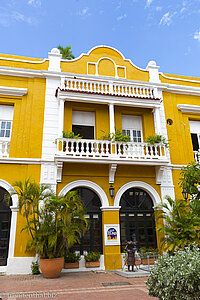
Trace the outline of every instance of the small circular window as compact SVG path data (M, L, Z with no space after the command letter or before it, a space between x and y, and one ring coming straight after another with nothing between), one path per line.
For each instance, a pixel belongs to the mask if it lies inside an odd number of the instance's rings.
M174 122L170 119L167 119L167 123L168 125L172 125L173 123Z

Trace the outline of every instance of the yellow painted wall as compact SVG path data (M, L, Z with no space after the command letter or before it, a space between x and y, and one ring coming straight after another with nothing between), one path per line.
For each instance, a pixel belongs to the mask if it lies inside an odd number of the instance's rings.
M115 106L115 125L116 129L122 129L122 115L132 115L141 116L142 118L143 136L145 141L145 137L146 137L155 133L154 122L153 116L153 112L151 109L133 108L131 107Z
M189 120L200 120L200 116L198 114L194 114L184 113L178 110L177 105L180 104L199 105L199 97L195 96L183 95L173 93L169 93L163 92L163 99L164 103L166 120L170 118L173 122L173 125L166 125L168 134L169 142L169 146L171 158L171 162L174 164L181 164L185 165L192 161L193 161L193 152L191 136L190 131Z
M42 150L43 126L44 115L45 95L45 88L46 86L45 79L35 78L25 78L5 76L0 76L0 81L2 86L14 87L21 88L27 88L28 90L27 95L20 97L0 96L0 104L14 105L14 112L12 130L10 150L10 157L27 158L25 157L34 158L40 158Z
M43 62L43 59L33 58L14 55L0 54L0 62L0 66L3 66L17 68L29 69L40 70L47 70L49 65L49 61L47 61ZM3 58L7 58L4 61ZM36 62L37 63L32 63L32 62ZM27 61L29 62L26 62Z
M110 60L107 59L106 62L99 62L99 74L103 76L113 76L117 75L120 77L124 77L124 72L120 67L118 72L114 74L113 62L111 64L111 60L113 60L117 66L122 67L120 66L126 67L126 75L127 73L126 79L132 80L145 81L149 81L149 72L141 70L135 66L129 61L123 58L120 53L109 47L98 47L90 52L89 55L84 55L74 61L67 61L61 62L61 68L62 72L74 73L79 74L87 74L87 62L96 63L102 58L109 58ZM91 74L95 75L95 70L94 66L90 65L91 67Z
M36 165L14 164L0 164L0 179L2 179L9 183L9 184L13 186L14 182L20 180L24 181L23 180L28 178L30 177L39 183L40 181L40 173L41 169L40 165ZM26 246L29 236L26 231L21 232L21 229L26 225L26 221L24 217L18 212L17 215L17 220L15 244L14 256L17 257L31 256L31 254L26 252L25 253Z
M72 111L78 111L95 112L95 138L100 138L103 134L104 133L100 130L104 130L105 132L109 132L109 120L108 107L107 105L87 104L83 103L67 102L66 100L65 104L64 121L64 131L71 130L72 130Z

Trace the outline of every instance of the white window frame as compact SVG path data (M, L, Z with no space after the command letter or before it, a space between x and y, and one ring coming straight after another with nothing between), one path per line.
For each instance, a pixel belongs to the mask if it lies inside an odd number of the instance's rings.
M95 126L95 112L78 111L74 110L72 112L72 125L86 126L90 126L93 127L94 131L94 140L95 138L95 131L96 133Z
M143 141L143 137L142 122L142 118L141 116L131 115L122 115L122 132L125 134L130 136L130 141L133 142L138 143L142 143ZM139 138L137 135L137 132L139 131L141 136ZM133 131L136 131L136 136L133 136ZM138 139L140 138L141 138L141 141L138 141ZM137 141L135 141L134 140L135 137L137 140ZM129 133L130 131L130 135Z

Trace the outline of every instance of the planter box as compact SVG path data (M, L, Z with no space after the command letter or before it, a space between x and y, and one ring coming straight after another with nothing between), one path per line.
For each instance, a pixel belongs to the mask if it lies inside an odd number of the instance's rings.
M64 266L65 269L70 269L79 268L79 262L74 262L76 263L65 263Z
M100 267L100 261L95 261L97 262L85 262L85 267L88 268L96 267Z
M156 259L152 258L149 258L149 264L152 265L155 263ZM148 265L148 259L146 258L147 259L142 259L142 264L144 265Z

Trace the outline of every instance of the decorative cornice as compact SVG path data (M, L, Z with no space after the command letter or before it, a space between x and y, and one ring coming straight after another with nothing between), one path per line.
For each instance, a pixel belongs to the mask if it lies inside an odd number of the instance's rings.
M0 95L17 96L23 96L27 94L28 90L27 88L22 88L10 87L0 86Z
M200 112L200 106L196 105L180 104L177 105L178 110L182 111L183 112L194 113L199 114Z
M59 99L61 99L69 101L73 101L103 104L112 104L122 106L133 106L133 105L138 107L151 108L160 107L160 101L151 99L135 98L121 96L111 95L104 95L92 93L85 93L69 91L63 91L59 90L55 92L57 93L56 94Z

